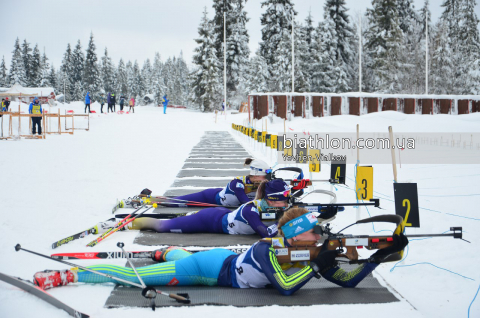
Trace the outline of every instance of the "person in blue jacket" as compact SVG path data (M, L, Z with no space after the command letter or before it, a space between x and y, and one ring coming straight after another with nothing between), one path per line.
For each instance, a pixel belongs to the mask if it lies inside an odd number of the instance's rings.
M38 135L42 135L42 130L41 123L43 111L40 103L37 97L35 97L31 104L29 106L29 114L31 114L35 115L32 119L32 134L35 135L37 131L37 126L38 128Z
M169 100L167 99L167 95L164 95L162 101L162 102L164 109L164 114L166 114L166 111Z
M279 264L274 247L287 248L292 246L293 242L310 241L318 241L320 236L314 233L314 227L318 224L317 219L313 214L302 208L293 208L286 212L279 222L280 230L279 234L283 236L262 240L253 244L247 251L239 255L229 250L219 248L203 252L191 253L176 246L154 251L152 258L160 263L135 269L147 286L163 286L168 285L189 286L196 285L217 286L239 288L274 288L281 294L287 296L291 295L301 288L312 278L323 278L342 287L353 288L378 266L381 261L389 255L402 250L408 243L408 239L402 234L393 236L393 244L374 253L367 261L348 272L338 266L336 258L339 254L339 250L327 250L328 240L323 243L324 247L318 255L309 262L300 262ZM37 272L34 276L34 283L41 288L46 289L78 282L89 283L95 283L118 282L110 278L102 276L77 268L73 268L69 270ZM114 265L94 265L87 268L139 284L140 283L133 269Z
M88 112L91 113L90 106L91 101L90 97L90 93L88 91L85 97L85 114L88 106Z

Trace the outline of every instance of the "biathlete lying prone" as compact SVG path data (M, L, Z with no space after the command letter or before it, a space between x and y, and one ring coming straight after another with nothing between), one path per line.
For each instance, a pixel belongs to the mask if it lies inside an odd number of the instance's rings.
M257 190L257 196L255 200L242 205L234 211L221 207L205 208L191 215L166 220L151 218L139 218L130 223L128 229L147 230L153 230L162 233L168 232L183 233L215 233L238 234L258 234L262 237L272 237L277 235L277 226L275 217L268 220L262 220L260 213L270 208L283 208L287 207L290 194L290 187L280 179L275 179L269 182L263 181Z
M204 190L199 192L177 197L172 200L171 206L182 206L182 201L190 201L199 202L224 206L237 207L254 199L259 184L267 178L267 174L271 171L270 167L262 160L247 158L245 161L244 165L250 167L250 172L248 176L240 176L235 178L227 184L225 188L213 188ZM169 205L168 202L162 204L165 205Z
M348 273L337 266L336 257L340 251L323 249L316 258L309 262L300 262L279 265L273 246L290 247L294 241L312 241L319 240L320 236L314 233L314 226L318 223L316 217L303 208L294 208L287 211L279 221L279 235L284 236L257 242L250 247L247 251L239 255L229 250L223 249L216 249L192 254L184 250L173 247L161 250L161 253L155 253L161 263L143 267L137 268L138 273L147 286L160 286L169 285L188 286L192 285L223 286L238 288L264 288L273 286L283 295L291 295L302 287L313 277L323 277L329 281L343 287L354 287L376 268L382 259L386 256L402 250L408 243L408 239L402 234L393 236L393 245L375 252L368 263L363 263ZM110 278L102 276L77 268L73 268L69 270L37 272L34 276L34 283L44 289L80 282L87 283L95 283L118 282ZM87 268L136 283L140 283L133 269L114 265L93 265ZM323 245L327 246L328 240Z

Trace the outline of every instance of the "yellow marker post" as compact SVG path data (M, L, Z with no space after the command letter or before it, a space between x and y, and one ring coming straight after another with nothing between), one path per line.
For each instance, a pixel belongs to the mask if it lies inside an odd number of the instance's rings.
M356 189L355 189L357 200L361 201L362 200L367 201L373 198L373 166L357 166L356 185Z
M309 161L309 172L316 173L320 172L321 170L320 154L320 150L318 149L308 149Z
M271 148L276 150L277 148L277 135L271 135Z

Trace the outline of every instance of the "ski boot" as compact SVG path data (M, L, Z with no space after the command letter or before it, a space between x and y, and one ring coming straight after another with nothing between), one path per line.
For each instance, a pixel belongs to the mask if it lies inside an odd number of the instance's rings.
M94 227L95 229L95 233L93 234L102 234L109 231L111 229L115 227L118 223L118 222L115 218L111 218L104 222L100 222ZM131 227L131 223L130 223L126 226L125 226L118 231L123 231L128 229Z
M59 286L64 286L70 283L74 283L78 281L77 269L72 269L70 270L47 270L35 273L33 278L34 284L44 290Z

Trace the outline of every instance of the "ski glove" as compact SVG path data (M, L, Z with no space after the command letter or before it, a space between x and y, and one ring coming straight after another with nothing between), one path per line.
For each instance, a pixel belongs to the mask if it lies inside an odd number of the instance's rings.
M408 238L402 233L400 233L400 235L395 234L394 236L393 234L393 243L391 246L381 249L380 249L376 252L370 257L370 260L375 263L380 264L385 258L394 253L402 251L408 244Z
M324 241L322 249L316 258L311 261L310 265L314 271L317 275L316 276L318 279L320 274L322 275L332 268L337 266L336 256L341 252L337 250L327 250L328 242L330 241L326 240Z

